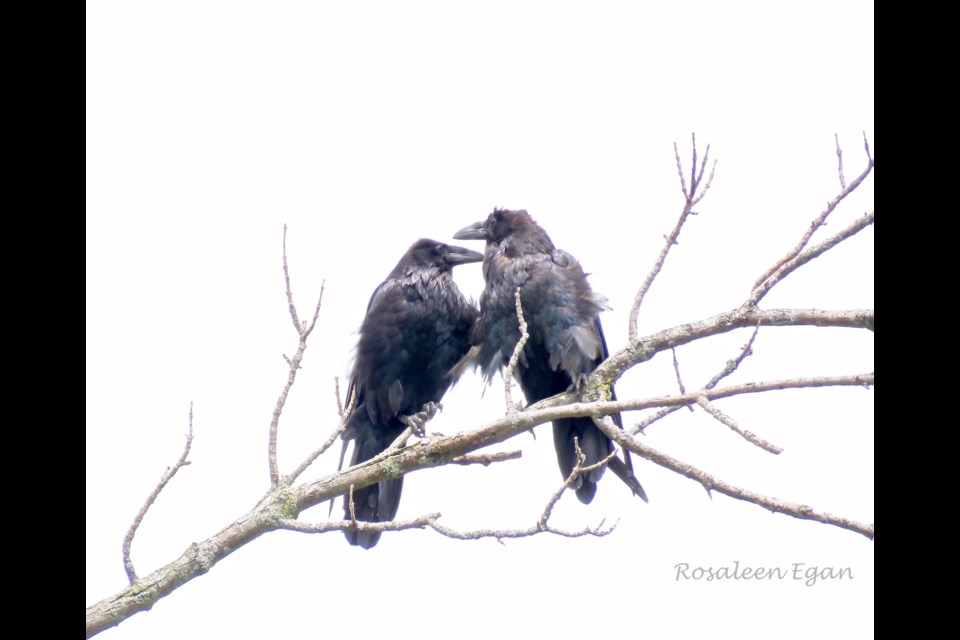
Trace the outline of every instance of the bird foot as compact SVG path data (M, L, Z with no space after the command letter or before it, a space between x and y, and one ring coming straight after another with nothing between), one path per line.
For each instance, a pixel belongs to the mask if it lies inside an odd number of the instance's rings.
M423 407L420 412L409 416L404 416L400 417L401 422L412 429L417 436L421 438L426 436L425 424L436 415L438 411L442 410L442 404L428 401Z

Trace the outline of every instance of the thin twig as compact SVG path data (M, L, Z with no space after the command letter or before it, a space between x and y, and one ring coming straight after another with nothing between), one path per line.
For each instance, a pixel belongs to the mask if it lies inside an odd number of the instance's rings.
M302 332L303 328L300 323L295 305L293 299L290 284L290 280L288 267L286 247L287 231L287 225L283 224L283 268L285 283L285 290L288 303L288 309L296 331L298 335Z
M354 491L355 485L351 484L349 487L348 500L348 509L350 517L350 522L352 525L356 525L358 521L357 522L355 511L354 495Z
M714 389L720 381L732 374L747 357L753 353L752 348L759 331L760 325L758 324L754 329L748 341L743 347L739 355L734 359L727 362L722 370L715 375L702 389L706 390Z
M715 160L711 167L711 171L706 183L700 193L693 199L692 204L694 206L698 204L705 196L712 185L713 178L714 179L717 163ZM709 153L709 144L707 150L707 155L703 158L705 163L707 156ZM697 212L690 212L695 216ZM702 170L701 172L701 178L702 176Z
M538 528L542 530L546 529L548 521L552 514L552 510L567 489L571 488L581 472L582 465L586 459L579 446L579 438L574 437L574 443L576 462L571 472L558 489L550 497L538 521Z
M321 308L323 294L325 289L325 277L321 283L321 289L315 309L310 323L303 332L303 336L304 340L311 334L315 327L318 319Z
M656 412L655 414L644 419L634 425L630 428L629 432L633 434L640 433L644 433L647 427L686 406L693 412L692 405L679 405L675 406L665 407Z
M690 171L691 175L691 188L688 198L691 198L696 189L697 181L697 151L695 138L695 134L693 131L691 135L692 159Z
M757 436L751 432L740 428L736 421L707 400L705 397L701 396L697 398L697 404L713 417L749 442L767 451L776 455L782 453L783 449Z
M685 393L685 387L682 380L679 368L678 360L676 355L676 351L675 347L672 347L671 350L673 365L679 389L681 393Z
M835 132L835 137L836 151L838 162L838 171L841 190L846 190L846 183L843 166L842 150L839 141L839 136Z
M682 163L679 153L678 147L675 141L674 145L675 157L678 174L681 184L681 189L684 196L689 201L689 194L687 190ZM694 148L694 158L695 156L695 146Z
M679 390L682 393L687 392L683 383L682 378L680 373L679 364L676 353L676 348L671 348L672 359ZM694 411L691 405L687 408L692 412Z
M292 471L281 479L281 484L285 486L290 486L315 460L332 446L343 432L349 419L350 414L355 407L356 399L356 390L352 391L346 413L340 412L340 419L337 427L323 443L319 448L310 454Z
M614 447L612 451L607 456L595 463L581 468L580 473L584 474L589 473L602 467L606 467L619 452L618 448ZM593 418L594 422L600 421L595 415Z
M343 408L340 394L339 377L335 375L334 379L335 383L335 395L337 406L338 412L338 416L343 417Z
M752 291L746 303L747 306L754 306L779 282L795 270L842 242L852 237L874 223L874 211L863 215L838 233L780 265L778 269L763 280L761 284Z
M797 257L807 244L816 230L824 224L827 218L846 197L857 189L872 171L874 167L874 163L869 151L869 147L865 138L865 143L868 159L867 165L863 171L831 201L827 204L827 208L816 218L812 222L798 244L782 258L759 277L753 285L754 291L784 265Z
M518 286L515 293L515 302L517 314L519 322L520 338L516 344L507 366L504 372L505 398L505 402L508 413L519 409L519 405L514 402L512 395L512 386L514 370L518 362L524 347L529 337L528 328L523 314L521 300L521 290Z
M181 467L191 464L187 459L191 448L193 437L193 409L191 400L189 411L188 431L184 448L179 459L172 468L168 467L162 476L160 480L143 505L134 519L124 538L122 546L122 555L125 572L132 585L137 579L137 575L130 554L133 539L147 512L161 492Z

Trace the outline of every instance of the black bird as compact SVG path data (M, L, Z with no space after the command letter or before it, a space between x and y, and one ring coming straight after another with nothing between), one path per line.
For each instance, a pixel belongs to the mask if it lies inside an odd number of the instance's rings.
M609 355L599 319L600 312L606 308L606 299L592 292L583 269L573 256L555 247L548 235L525 210L495 209L485 220L463 228L453 236L457 239L486 239L483 272L486 284L480 299L480 316L471 334L471 349L460 367L479 366L487 383L508 362L520 337L519 323L516 311L515 290L521 288L521 305L530 336L514 370L527 401L532 403L575 387ZM586 459L585 465L591 465L606 457L613 449L613 444L588 417L553 421L554 442L560 469L565 480L576 465L575 437ZM615 456L607 466L644 500L648 499L633 473L629 452L625 452L624 461ZM590 503L596 492L596 485L603 473L601 468L577 478L574 487L580 502ZM613 414L613 420L622 429L620 414ZM616 399L615 391L611 388L611 398Z
M427 402L438 402L459 377L452 369L469 350L469 335L478 315L476 307L459 290L451 275L455 265L482 261L480 252L421 238L412 245L372 295L361 327L354 366L347 397L356 392L356 403L343 434L344 444L341 462L349 440L354 442L351 466L367 461L384 451L406 428L399 418L419 413ZM391 521L397 513L403 482L403 477L384 481L355 490L353 496L356 519L369 522ZM376 545L380 537L380 532L345 531L347 541L368 549ZM344 498L345 519L350 519L349 502Z

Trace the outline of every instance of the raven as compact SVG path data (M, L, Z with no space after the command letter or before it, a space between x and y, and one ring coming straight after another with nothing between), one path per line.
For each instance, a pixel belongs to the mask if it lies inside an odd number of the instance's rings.
M354 442L350 466L370 460L385 450L407 428L399 418L419 413L427 402L438 402L459 377L452 369L469 349L469 335L478 316L477 308L459 290L451 275L455 265L482 261L480 252L421 238L411 246L383 282L373 292L360 329L355 361L346 397L356 394L355 405L342 436L341 466L348 442ZM391 521L397 513L403 480L399 477L354 490L353 498L357 520L372 522ZM349 543L370 549L379 542L380 532L348 531L344 532ZM345 519L350 519L349 498L344 498Z
M555 247L549 236L525 210L495 209L485 220L463 228L454 235L455 239L486 239L483 269L485 288L480 298L480 315L471 334L471 349L459 367L479 366L487 384L509 360L520 337L515 298L516 288L521 288L521 306L530 335L514 370L527 401L532 403L575 387L609 355L598 314L606 308L606 299L592 292L582 268L573 256ZM576 463L575 437L590 466L613 452L613 442L587 417L559 419L553 422L554 443L563 479L570 475ZM629 452L625 452L624 461L615 456L608 465L638 496L647 501L644 490L633 474ZM603 467L577 477L574 486L578 499L584 503L592 502ZM611 417L622 430L622 420L618 412ZM617 397L611 386L611 398Z

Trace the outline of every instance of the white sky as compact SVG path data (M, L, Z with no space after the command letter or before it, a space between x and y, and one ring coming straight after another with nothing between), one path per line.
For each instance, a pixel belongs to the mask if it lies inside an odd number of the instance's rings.
M297 342L286 307L281 266L282 226L288 224L289 265L300 317L309 316L325 278L324 308L280 426L280 465L288 472L336 426L333 376L344 377L369 294L419 236L450 242L455 230L485 217L494 205L528 209L558 245L576 255L615 309L603 317L611 352L624 347L630 304L682 206L672 147L675 140L688 167L690 132L719 162L713 188L687 226L643 308L642 334L739 306L756 277L789 249L838 190L834 135L839 133L849 180L865 167L862 132L874 141L873 3L635 2L336 3L324 2L111 2L87 0L87 441L86 604L91 604L125 587L120 547L125 530L160 475L181 454L190 400L195 405L193 463L180 472L145 519L132 550L139 574L146 575L248 511L267 488L267 428ZM718 495L644 460L635 469L651 500L645 505L610 475L589 507L568 495L556 510L555 524L575 528L620 519L619 529L607 538L458 542L424 531L387 533L372 552L350 547L339 532L318 536L275 531L248 545L162 601L99 637L112 639L373 635L383 630L398 638L574 637L616 633L619 637L872 638L875 545L858 534L765 511ZM647 431L646 443L737 485L873 523L873 391L850 388L784 392L719 402L742 426L786 449L775 457L748 444L702 413L682 411ZM548 425L497 448L523 448L523 459L489 467L426 470L407 476L399 518L440 511L448 527L527 527L560 482ZM729 383L797 376L850 374L873 371L873 336L864 330L762 329L750 357ZM873 228L788 278L763 302L763 307L873 308ZM853 581L677 581L675 565L730 566L850 567ZM450 433L487 423L504 411L500 384L482 396L480 377L469 373L449 395L430 429ZM738 331L677 352L687 388L697 388L737 353L749 334ZM629 372L617 387L621 399L677 392L668 353ZM872 177L826 227L831 234L874 206ZM483 283L478 265L454 272L463 292L478 298ZM336 467L335 453L319 461L304 479L320 477ZM303 514L305 521L327 518L322 506Z

